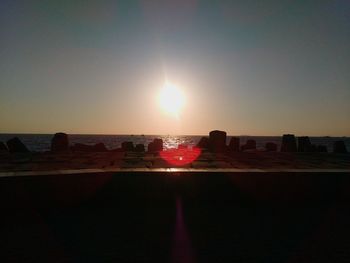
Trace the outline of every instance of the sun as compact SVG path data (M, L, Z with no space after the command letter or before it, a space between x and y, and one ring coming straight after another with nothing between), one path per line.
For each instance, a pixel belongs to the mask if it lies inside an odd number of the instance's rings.
M176 117L179 117L180 110L181 110L185 102L185 97L182 91L174 85L169 83L165 83L159 95L159 102L162 109L167 113L172 115Z

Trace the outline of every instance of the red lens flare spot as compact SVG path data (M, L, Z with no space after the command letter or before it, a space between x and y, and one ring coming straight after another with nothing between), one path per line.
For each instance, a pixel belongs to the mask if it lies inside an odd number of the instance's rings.
M196 160L199 156L201 152L201 149L195 147L193 148L168 149L169 150L161 151L160 154L161 158L163 159L170 164L176 166L182 166L191 163Z

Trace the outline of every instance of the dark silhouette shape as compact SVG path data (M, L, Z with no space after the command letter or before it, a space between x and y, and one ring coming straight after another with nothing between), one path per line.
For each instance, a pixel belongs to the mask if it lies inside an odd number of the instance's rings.
M122 148L115 148L113 149L109 150L112 152L124 152Z
M93 146L93 150L97 152L104 152L108 151L108 150L105 145L104 143L98 143Z
M265 145L265 150L268 152L273 152L277 151L277 144L272 142L267 142Z
M301 136L303 137L298 137L298 152L309 152L313 149L312 148L311 142L308 136Z
M225 131L214 130L209 133L209 138L210 150L213 152L223 152L227 151L226 140L226 135L227 135Z
M79 143L75 143L71 148L72 151L81 152L104 152L108 151L108 150L103 143L98 143L94 145L88 145Z
M51 151L54 152L61 152L68 151L69 149L69 142L68 135L64 133L56 133L52 139L51 142Z
M248 140L247 141L245 145L242 145L241 149L242 151L249 150L255 150L256 148L256 141L254 140L250 140L252 139Z
M1 212L1 236L7 240L1 244L0 262L179 262L347 262L349 250L350 184L348 173L334 173L330 171L320 174L316 172L298 173L275 172L271 173L206 173L202 171L191 173L185 172L143 173L142 172L101 173L41 176L35 176L0 178Z
M153 141L155 145L157 151L162 151L163 149L163 140L158 138L159 139L154 139L154 141Z
M15 137L7 141L7 146L10 153L27 153L30 151L27 148L21 141L18 137Z
M154 142L149 143L148 148L148 152L158 152L163 150L163 140L158 138L157 138L152 141Z
M145 148L144 144L137 144L135 147L135 152L145 152Z
M8 152L8 149L5 143L4 142L0 142L0 152Z
M133 142L129 141L124 141L126 142L122 142L121 146L123 151L125 151L129 152L134 151L134 147Z
M154 142L150 142L148 145L148 152L156 152Z
M240 148L240 138L236 137L232 137L230 141L229 146L228 146L230 151L233 152L239 152Z
M328 151L327 146L323 145L318 145L317 148L317 152L323 152L327 153Z
M317 145L313 144L312 143L309 149L309 152L317 152Z
M74 145L70 147L72 151L81 152L87 152L91 151L91 147L90 145L86 145L81 143L75 143Z
M205 137L202 137L199 141L196 146L199 148L204 149L209 149L209 138Z
M333 145L333 152L336 153L346 153L348 152L345 145L344 141L335 141Z
M296 152L297 150L296 138L295 137L293 134L286 134L284 135L283 135L282 139L281 152Z

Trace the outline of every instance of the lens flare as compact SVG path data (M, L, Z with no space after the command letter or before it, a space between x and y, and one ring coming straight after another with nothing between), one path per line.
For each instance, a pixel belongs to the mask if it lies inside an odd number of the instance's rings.
M196 160L199 156L201 152L201 149L196 147L191 148L193 149L188 148L174 149L170 149L162 151L160 153L161 158L163 159L170 164L176 166L183 166L187 164L191 163Z

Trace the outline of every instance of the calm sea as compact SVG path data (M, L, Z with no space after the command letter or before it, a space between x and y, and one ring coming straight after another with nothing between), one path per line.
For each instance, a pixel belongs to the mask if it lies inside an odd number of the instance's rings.
M176 148L179 144L194 145L199 141L202 136L191 136L181 135L177 136L163 135L69 135L70 144L78 143L89 144L95 144L101 142L105 144L107 148L112 149L120 147L122 142L127 141L131 141L135 144L141 143L146 146L155 138L163 138L165 148ZM26 146L32 151L49 151L51 140L53 136L52 134L0 134L0 141L6 142L9 139L15 137L19 137ZM341 140L345 141L346 147L350 152L350 137L310 137L311 142L314 144L327 145L328 151L332 151L334 141ZM277 143L280 147L281 141L281 136L237 136L241 138L241 144L245 143L248 139L252 139L256 140L258 149L259 148L263 149L266 142L272 142ZM231 136L227 136L227 145L231 137Z

